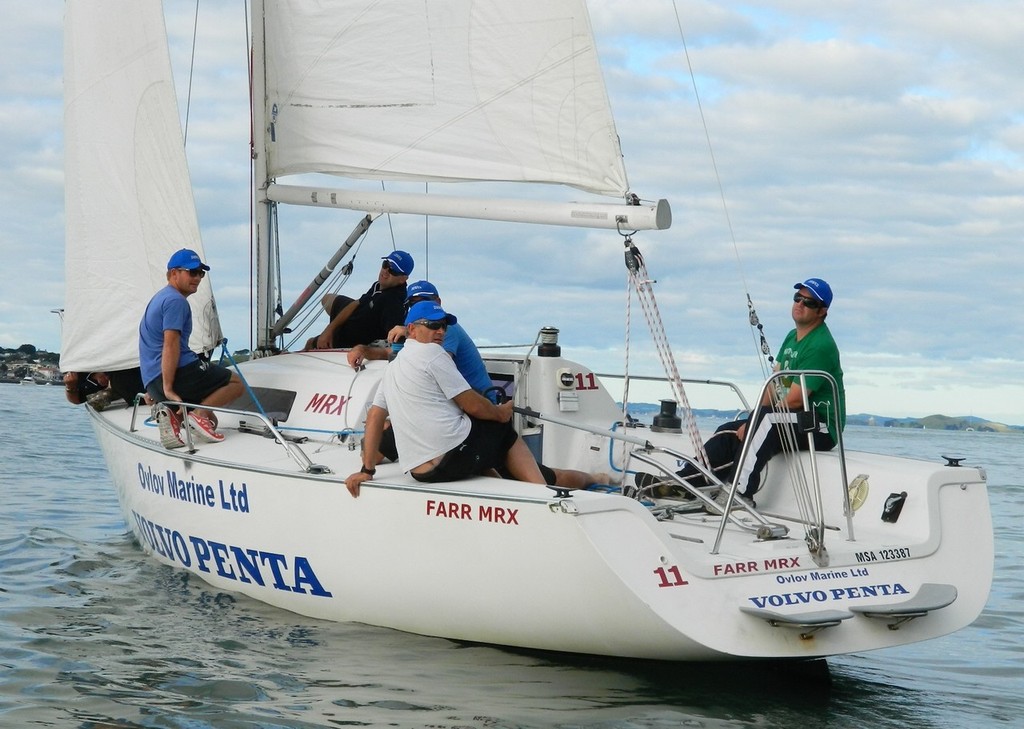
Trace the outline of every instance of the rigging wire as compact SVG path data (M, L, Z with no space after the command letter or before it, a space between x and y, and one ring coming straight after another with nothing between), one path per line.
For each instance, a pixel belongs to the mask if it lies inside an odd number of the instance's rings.
M759 358L763 375L766 379L772 368L771 350L764 335L763 328L757 320L757 315L752 303L745 271L739 250L719 169L693 67L684 33L677 0L673 0L673 6L678 32L691 82L698 112L700 118L716 184L718 189L725 220L743 287L747 300L752 336L755 340L755 347L768 356L768 363ZM759 342L754 336L754 327L760 332Z
M753 303L739 250L717 161L701 99L680 16L677 0L672 1L679 35L718 191L726 224L746 298L751 335L760 354L758 358L763 377L767 379L774 370L774 357ZM824 551L823 532L811 525L815 523L811 514L821 515L821 503L816 497L804 470L797 465L797 459L787 459L790 477L799 511L805 523L805 538L813 555ZM776 382L772 399L772 418L781 421L777 427L783 453L792 454L798 451L797 439L801 436L783 422L793 419L793 413L785 404L785 393L780 382Z
M197 37L198 23L200 0L196 0L193 26L192 41L189 72L183 128L183 138L185 146L187 147L188 130L192 85L194 75L195 63L195 55L197 43Z
M623 401L624 421L626 416L628 385L628 331L631 308L632 292L636 293L637 299L648 325L658 355L677 401L683 409L681 415L695 453L699 461L707 467L709 463L697 423L685 391L660 314L649 275L642 255L632 241L631 234L620 232L624 239L625 259L630 294L627 309L627 358Z

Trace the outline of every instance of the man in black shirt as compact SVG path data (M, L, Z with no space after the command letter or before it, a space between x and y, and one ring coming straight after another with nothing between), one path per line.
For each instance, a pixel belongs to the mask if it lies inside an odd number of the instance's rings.
M321 334L308 340L305 349L349 348L385 339L389 330L404 321L404 304L406 296L406 283L414 265L412 257L405 251L395 251L383 258L377 281L357 300L342 295L328 294L323 297L323 305L330 315L330 321Z

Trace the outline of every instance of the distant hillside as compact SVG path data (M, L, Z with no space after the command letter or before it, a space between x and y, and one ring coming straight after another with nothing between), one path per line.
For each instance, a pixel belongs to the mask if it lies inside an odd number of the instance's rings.
M880 415L858 414L859 415L848 415L847 424L888 427L945 430L988 432L1011 432L1024 433L1024 426L1003 424L972 416L949 416L937 414L919 418L894 418Z
M955 417L937 414L921 418L897 418L874 414L849 414L847 418L847 425L943 430L987 432L1024 433L1024 426L1003 424L972 416L959 416ZM631 414L638 419L648 421L660 411L660 403L631 403L629 407ZM694 409L695 415L700 418L710 418L725 422L739 417L736 411L728 411L709 409Z

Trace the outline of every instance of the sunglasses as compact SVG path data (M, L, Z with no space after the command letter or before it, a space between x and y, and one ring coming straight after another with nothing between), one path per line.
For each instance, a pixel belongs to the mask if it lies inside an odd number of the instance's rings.
M190 269L186 269L182 268L181 270L186 271L190 276L202 278L205 277L206 273L205 269L201 268Z
M793 299L794 303L801 303L807 308L814 310L819 309L823 307L823 303L813 298L804 296L798 293L795 293Z
M435 331L447 329L448 323L444 318L439 320L419 320L411 323L416 325L423 326L430 330Z
M392 265L386 261L382 263L381 268L386 270L392 275L398 276L399 275L404 275L399 271Z

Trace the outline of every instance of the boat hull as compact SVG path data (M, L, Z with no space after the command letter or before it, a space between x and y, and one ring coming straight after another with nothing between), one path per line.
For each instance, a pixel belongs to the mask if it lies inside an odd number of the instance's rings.
M839 536L844 526L836 519L828 540L829 565L816 564L801 538L761 540L747 530L727 527L719 551L713 549L721 518L701 512L658 520L649 505L614 493L576 492L567 495L534 485L483 477L439 486L416 483L395 464L384 464L355 500L344 487L343 477L359 467L355 440L304 443L303 448L330 472L306 473L272 440L234 430L224 417L226 441L189 452L161 448L152 426L129 430L129 411L90 412L126 520L142 547L162 563L190 571L217 588L237 592L290 611L319 619L362 622L431 636L548 650L671 660L720 660L744 658L811 658L883 648L936 637L967 626L983 608L991 581L992 547L986 485L978 469L947 469L919 462L850 453L850 466L915 488L897 525L876 518L887 488L880 482L855 518L855 540ZM890 620L856 613L825 629L771 623L770 614L801 616L911 600L926 584L952 585L958 597L950 604L890 630ZM824 475L838 464L818 455ZM782 495L764 510L786 509Z

